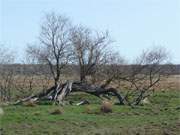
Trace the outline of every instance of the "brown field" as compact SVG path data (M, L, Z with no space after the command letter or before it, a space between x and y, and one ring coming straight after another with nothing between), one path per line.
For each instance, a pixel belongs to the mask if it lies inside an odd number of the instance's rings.
M160 82L159 86L158 87L159 90L180 90L180 75L172 75L167 78L163 78Z

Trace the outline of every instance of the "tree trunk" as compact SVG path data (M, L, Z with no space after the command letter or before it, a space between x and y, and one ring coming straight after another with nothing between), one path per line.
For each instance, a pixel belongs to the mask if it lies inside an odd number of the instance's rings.
M96 96L100 98L105 95L108 97L109 95L117 97L118 101L119 99L119 104L122 105L124 104L124 98L118 93L116 89L112 88L110 88L106 89L99 86L92 85L80 82L67 82L61 85L54 86L49 89L46 91L38 94L34 96L29 97L15 103L18 103L26 101L34 98L38 100L45 99L50 99L61 104L65 98L67 96L71 93L69 92L79 92L77 91L83 92Z

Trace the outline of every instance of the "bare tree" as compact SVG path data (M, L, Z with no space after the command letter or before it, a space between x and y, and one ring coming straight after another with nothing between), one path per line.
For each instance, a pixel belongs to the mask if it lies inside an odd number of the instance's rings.
M38 46L34 46L30 45L27 50L27 53L32 56L38 60L38 62L45 64L48 64L54 80L56 87L59 81L62 69L68 62L71 52L70 50L69 52L70 47L69 38L69 34L71 26L70 20L67 17L63 16L57 15L54 13L50 13L45 16L45 20L42 25L41 28L41 32L39 37L40 43L40 45Z
M105 54L106 48L110 41L108 32L102 33L95 32L91 30L88 28L81 26L77 26L73 28L71 32L71 42L73 46L73 49L75 60L79 67L79 71L80 79L81 82L85 82L86 80L86 76L88 75L92 75L94 72L95 74L96 66L100 64L103 59L103 57Z
M2 45L1 44L0 53L0 93L1 101L9 101L11 100L11 96L12 96L11 92L13 85L14 76L14 72L13 68L9 67L8 65L13 63L14 61L14 57L13 52L9 49L5 47Z
M154 47L152 48L147 50L142 52L142 53L135 61L135 63L130 66L124 71L123 76L121 73L119 79L122 81L127 82L128 86L126 86L128 89L128 91L126 95L124 96L126 101L130 104L133 105L138 105L144 98L148 97L160 81L162 77L169 75L169 73L171 72L167 71L167 67L163 66L165 64L169 64L169 55L165 48L161 47ZM131 98L134 100L130 101L129 101L128 97L130 96L134 98Z

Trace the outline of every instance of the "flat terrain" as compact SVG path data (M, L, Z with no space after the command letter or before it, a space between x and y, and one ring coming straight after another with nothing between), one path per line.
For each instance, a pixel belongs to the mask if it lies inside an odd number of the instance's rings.
M2 135L72 135L87 135L85 134L94 135L127 135L125 134L134 135L171 135L178 135L180 132L180 98L179 91L158 91L149 99L151 103L147 105L143 105L132 108L128 106L123 106L113 105L113 113L104 114L100 111L100 107L99 100L91 96L84 95L82 96L78 95L69 97L70 99L79 100L87 97L91 101L93 101L92 104L83 106L67 105L63 107L52 105L47 104L37 105L33 107L25 106L3 106L4 112L3 118L1 115L1 129L0 131ZM51 114L56 108L60 108L63 114Z

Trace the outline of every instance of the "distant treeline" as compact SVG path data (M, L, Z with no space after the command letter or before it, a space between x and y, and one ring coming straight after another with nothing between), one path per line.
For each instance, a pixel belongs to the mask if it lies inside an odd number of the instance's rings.
M50 74L49 66L48 65L36 64L10 64L8 65L0 65L0 72L4 72L6 71L13 72L15 74L23 75L23 74L27 75L34 74L41 75L46 74ZM163 66L164 71L169 73L173 75L177 75L180 74L180 66L179 64L175 65L175 64L170 65L166 64L168 65L160 65L158 66ZM67 65L63 70L63 74L68 74L66 75L73 74L74 74L78 72L78 70L79 70L77 65ZM119 65L118 68L123 69L127 70L126 71L130 70L139 65ZM104 67L105 69L105 66L101 66L101 68ZM106 66L108 66L107 64Z

